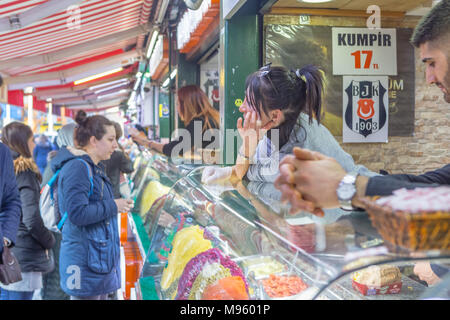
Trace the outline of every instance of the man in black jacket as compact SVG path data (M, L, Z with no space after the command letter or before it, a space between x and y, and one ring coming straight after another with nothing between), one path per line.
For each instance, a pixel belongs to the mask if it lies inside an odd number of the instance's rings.
M119 143L119 139L122 137L123 133L120 124L114 121L114 125L116 133L116 138L119 148L111 155L110 159L101 161L102 164L104 164L106 174L110 180L113 187L114 197L116 199L123 197L120 192L120 178L121 174L131 174L134 170L133 163L129 157L125 152Z
M283 200L289 199L294 210L304 210L322 216L323 212L321 208L331 208L340 207L344 209L351 209L362 206L360 199L365 196L382 195L390 195L395 190L402 188L413 189L419 187L433 187L450 185L450 163L441 168L418 176L414 175L402 174L379 176L369 178L346 172L335 160L316 152L294 148L294 156L286 156L280 164L280 175L275 182L276 187L281 190ZM450 0L442 0L421 21L416 28L410 42L419 49L422 60L426 65L426 79L428 83L434 84L440 88L444 95L444 100L450 104ZM449 271L447 267L424 262L416 264L414 271L420 278L431 285L435 283Z
M430 187L446 185L450 185L450 163L441 168L418 176L405 174L378 176L369 178L348 173L332 158L327 157L319 153L303 149L295 148L294 155L285 157L280 164L280 174L275 183L278 189L282 191L283 199L290 200L293 209L303 210L323 215L321 208L331 208L340 207L346 209L361 207L360 199L365 196L392 194L394 190L402 188L412 189L418 187ZM411 42L414 46L419 48L422 60L426 65L426 79L428 83L434 84L440 88L444 94L444 100L450 104L450 0L443 0L432 9L421 21L415 29Z

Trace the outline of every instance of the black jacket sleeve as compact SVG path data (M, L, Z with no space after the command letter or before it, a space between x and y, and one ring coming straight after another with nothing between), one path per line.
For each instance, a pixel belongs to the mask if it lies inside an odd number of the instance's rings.
M450 163L445 166L436 170L427 172L424 174L416 176L414 175L401 174L373 177L369 179L366 191L366 196L383 195L390 195L395 190L403 188L410 189L421 187L438 187L444 185L450 185Z
M184 151L192 150L195 144L195 121L200 122L200 129L203 125L203 121L199 119L193 119L185 129L179 129L181 133L178 138L168 143L163 146L163 154L169 157L172 155L174 149L176 148L178 152L175 156L182 156ZM200 134L202 133L200 130ZM202 139L202 137L199 138Z
M46 249L52 248L55 242L55 239L53 235L44 225L41 215L40 216L39 201L40 194L39 185L36 176L32 171L28 170L17 175L17 180L22 206L22 222L30 235Z

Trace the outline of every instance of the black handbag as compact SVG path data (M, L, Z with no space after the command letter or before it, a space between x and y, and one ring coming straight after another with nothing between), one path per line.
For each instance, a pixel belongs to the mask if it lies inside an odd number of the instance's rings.
M1 256L0 271L0 282L6 285L17 282L22 280L21 271L20 266L18 261L14 255L8 247L4 246L3 251Z

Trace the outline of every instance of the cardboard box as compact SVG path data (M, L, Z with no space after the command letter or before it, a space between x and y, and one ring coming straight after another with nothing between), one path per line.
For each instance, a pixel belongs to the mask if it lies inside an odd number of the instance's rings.
M367 296L371 295L388 294L396 294L400 293L402 286L402 281L398 282L388 285L380 287L381 286L369 286L362 284L359 283L353 280L352 281L352 287L356 290L360 292L362 294Z

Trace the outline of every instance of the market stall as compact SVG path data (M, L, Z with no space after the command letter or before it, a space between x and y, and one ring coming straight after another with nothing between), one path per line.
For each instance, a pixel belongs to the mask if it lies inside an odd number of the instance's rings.
M373 225L367 212L346 212L340 209L326 210L324 219L305 213L289 215L289 205L281 203L279 191L270 183L229 183L218 185L205 185L200 182L204 167L185 169L175 167L163 169L159 180L150 180L164 183L161 177L170 171L169 176L178 177L177 181L164 187L153 185L153 197L141 202L141 209L147 210L141 217L144 228L134 227L131 231L138 242L145 238L147 245L140 250L142 262L138 279L135 284L137 299L324 299L397 299L404 300L428 298L448 298L448 286L439 291L418 278L413 271L417 263L428 263L445 267L450 264L450 252L445 247L441 250L420 250L416 252L393 246L384 239ZM141 197L146 193L143 187L137 197Z
M138 150L134 157L134 172L127 177L130 193L128 197L132 199L135 203L133 210L129 213L122 213L120 223L122 252L123 294L126 299L131 298L131 287L133 289L142 269L143 259L149 249L150 243L149 233L153 223L150 212L154 212L159 209L170 189L175 183L198 165L185 163L186 159L178 158L173 159L152 151L144 150Z

